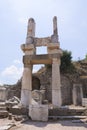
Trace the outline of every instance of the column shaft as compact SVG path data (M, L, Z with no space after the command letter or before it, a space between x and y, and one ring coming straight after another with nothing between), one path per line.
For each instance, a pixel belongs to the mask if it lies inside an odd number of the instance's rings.
M26 106L25 107L29 106L30 103L31 105L31 98L32 84L32 65L28 65L30 66L24 68L23 76L22 80L22 84L21 97L21 101L22 105Z
M61 91L60 78L60 67L59 69L60 65L60 60L59 60L55 58L53 59L52 70L52 104L57 107L60 107L62 103L61 98Z

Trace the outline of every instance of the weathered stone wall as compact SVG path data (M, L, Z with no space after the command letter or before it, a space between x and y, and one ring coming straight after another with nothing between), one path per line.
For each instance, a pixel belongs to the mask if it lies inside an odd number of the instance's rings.
M87 80L86 76L84 79L84 77L80 78L84 73L82 73L82 69L81 72L77 67L77 73L73 74L68 74L70 73L65 74L61 74L61 85L62 99L63 105L73 104L72 103L72 94L73 84L76 83L81 83L82 85L83 93L83 97L86 98L87 98ZM49 100L51 103L52 99L52 90L51 92L52 88L51 84L52 80L52 72L51 68L48 69L44 68L42 69L37 73L33 75L37 77L34 77L33 84L33 88L37 87L39 89L40 86L40 89L44 89L44 87L46 91L45 95L47 100ZM11 84L8 88L8 98L12 98L14 95L20 98L21 88L21 80L20 80L16 83L18 84L12 85ZM87 74L85 71L85 75ZM81 67L79 68L81 69Z
M41 85L46 89L46 99L51 102L52 100L52 85L51 87L52 81L52 72L51 68L48 69L40 73L37 73L36 75L40 80ZM72 104L72 87L73 85L67 76L64 76L62 73L61 75L61 90L62 96L61 94L62 98L62 101L63 105L68 104L66 105L71 104Z
M41 83L40 89L45 89L46 90L45 95L46 99L50 102L52 101L52 72L51 68L48 70L46 70L46 69L40 73L36 73L35 75L40 79L40 85Z

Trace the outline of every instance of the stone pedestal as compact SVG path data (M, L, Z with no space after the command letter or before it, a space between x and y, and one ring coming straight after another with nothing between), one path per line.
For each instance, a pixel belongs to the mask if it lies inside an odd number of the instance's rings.
M30 66L24 68L23 76L22 80L22 84L21 97L21 101L22 105L26 106L25 107L29 106L29 105L31 102L31 98L32 84L32 65L28 65Z
M32 120L39 121L48 121L48 105L43 105L39 104L37 105L29 105L29 116L30 116Z
M61 96L61 91L60 78L60 68L59 70L60 64L60 60L59 60L55 58L53 59L52 68L52 104L57 107L60 107L62 103Z
M76 105L82 105L82 100L83 96L82 85L80 84L74 84L73 87L72 96L73 94L73 104Z

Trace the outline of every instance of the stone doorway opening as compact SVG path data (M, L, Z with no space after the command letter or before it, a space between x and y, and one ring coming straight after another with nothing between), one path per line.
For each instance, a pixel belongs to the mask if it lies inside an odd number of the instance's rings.
M32 91L35 90L40 90L41 82L40 84L40 79L36 76L32 76Z

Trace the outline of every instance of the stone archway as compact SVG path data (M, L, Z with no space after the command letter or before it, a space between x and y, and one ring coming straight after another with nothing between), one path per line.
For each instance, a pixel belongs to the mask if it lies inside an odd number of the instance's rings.
M32 76L32 90L40 90L40 84L41 86L40 82L40 79L38 77L34 76Z
M53 35L49 36L51 37L39 38L35 37L35 23L34 19L30 18L28 22L27 35L26 39L26 43L21 45L21 49L22 49L25 55L23 56L23 60L24 68L22 82L21 99L22 104L27 107L28 106L32 104L32 74L33 65L38 64L52 64L52 102L53 106L60 107L62 103L61 92L60 75L60 58L62 54L62 50L60 48L60 44L58 40L57 23L57 17L54 17L53 20ZM43 54L39 55L36 54L36 49L37 47L41 47L43 46L47 47L47 54ZM39 88L40 82L38 86L34 85L33 86L35 89L39 89ZM35 82L37 82L36 80ZM39 80L38 81L39 83Z

